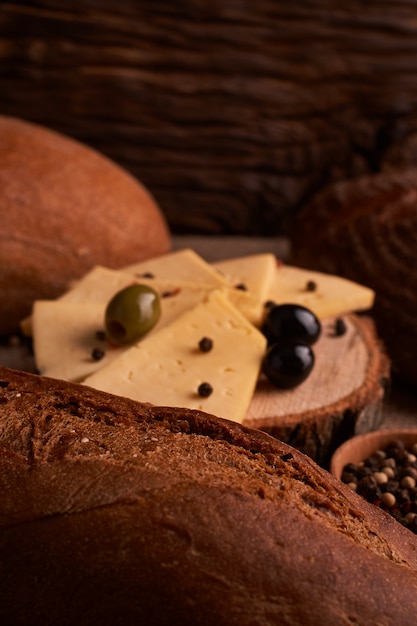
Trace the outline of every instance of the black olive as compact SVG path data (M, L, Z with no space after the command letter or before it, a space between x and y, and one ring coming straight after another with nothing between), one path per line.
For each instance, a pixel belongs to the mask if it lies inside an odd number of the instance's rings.
M263 360L262 366L262 370L269 380L276 386L283 389L290 389L295 387L304 381L310 374L314 365L315 359L312 348L308 344L283 342L279 344L273 344L267 351Z
M309 345L313 345L319 337L321 332L321 323L313 312L307 308L303 306L295 304L283 304L274 306L269 310L266 316L262 327L262 331L270 344L282 341L300 342Z

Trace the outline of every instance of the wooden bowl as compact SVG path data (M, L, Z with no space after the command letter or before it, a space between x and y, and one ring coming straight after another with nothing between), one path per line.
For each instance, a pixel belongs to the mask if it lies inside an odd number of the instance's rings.
M387 429L356 436L348 440L339 447L334 453L331 459L329 471L339 480L341 477L344 466L348 463L357 463L366 459L379 449L384 448L391 442L395 440L402 440L407 448L417 442L417 429Z

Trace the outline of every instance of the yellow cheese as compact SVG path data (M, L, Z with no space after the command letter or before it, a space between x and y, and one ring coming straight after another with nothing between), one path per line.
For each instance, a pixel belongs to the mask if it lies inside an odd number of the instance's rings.
M135 277L124 271L114 270L100 266L96 266L81 279L67 292L60 297L59 301L74 302L94 302L106 305L115 293L135 282L147 285L154 288L157 293L163 298L165 323L170 320L166 317L171 313L171 320L177 315L194 306L211 290L219 287L219 285L209 283L184 281L175 279ZM259 324L263 311L263 302L252 293L233 288L228 286L224 286L225 291L233 304L254 324Z
M87 303L52 301L36 301L33 308L32 322L33 330L33 345L36 365L42 375L60 379L78 382L104 365L120 354L121 349L110 348L106 341L98 340L96 336L97 331L103 330L103 307L97 303ZM100 348L105 350L105 356L99 361L92 359L92 352L94 348Z
M103 282L99 281L96 287L89 294L85 293L85 298L90 297L92 301L78 301L78 297L85 292L83 284L74 296L74 301L71 297L52 301L35 301L32 315L34 356L38 370L44 375L72 381L79 381L103 366L117 354L127 349L127 347L115 349L106 342L96 342L96 332L104 329L104 314L107 301L114 293L115 281ZM174 292L172 283L165 281L158 281L156 290L161 294L173 294L161 298L161 316L154 328L150 332L152 333L169 324L177 317L203 300L213 288L209 286L184 285L178 290ZM106 349L106 357L96 362L91 357L92 350L97 346ZM112 291L108 292L107 285L112 284ZM103 276L109 275L106 271L99 274Z
M174 294L179 296L172 300L166 308L173 311L177 309L181 312L194 305L209 291L217 287L213 284L197 283L179 283L179 281L142 278L135 278L131 274L97 265L72 286L69 290L59 297L57 301L71 303L85 303L89 302L100 304L103 308L117 292L134 283L140 283L148 285L154 288L158 294ZM21 322L22 329L26 335L33 334L32 321L32 315ZM257 312L255 308L256 304L249 299L242 303L242 307L246 306L249 315L255 316Z
M115 293L137 281L133 279L131 274L101 266L96 266L91 270L82 278L73 284L70 289L57 299L60 301L73 302L91 302L108 303Z
M268 294L268 298L278 304L289 303L301 304L311 310L321 319L326 317L342 315L350 312L366 310L373 306L375 294L373 290L351 281L337 276L290 266L284 264L277 267L276 273ZM315 286L314 290L308 290L308 284L310 280Z
M158 279L144 277L136 278L128 273L99 266L98 265L75 284L73 288L61 296L57 301L66 302L94 302L105 306L116 293L130 285L138 283L150 286L160 295L166 310L165 315L172 310L182 312L198 303L207 293L218 286L208 283L187 282L170 279Z
M250 322L256 326L260 326L264 317L265 308L264 303L259 297L248 291L244 291L231 287L229 288L224 288L223 291L230 301Z
M96 266L91 270L82 278L74 283L57 301L88 303L86 302L107 304L115 293L131 284L135 282L130 274L100 266ZM24 334L28 336L36 334L33 327L33 311L32 315L21 321L20 325ZM52 323L56 314L51 312ZM79 320L79 316L75 315L74 323ZM40 330L39 323L36 328Z
M154 258L123 268L123 271L132 274L136 277L141 277L145 274L150 273L157 279L171 280L179 282L188 282L208 284L218 287L228 285L227 281L214 268L191 249L184 249Z
M277 263L275 255L266 253L234 258L218 262L212 263L212 266L219 271L232 286L243 284L249 291L264 301L267 295L275 275Z
M266 345L265 337L232 305L223 292L217 290L210 293L206 300L187 312L159 331L143 339L105 367L86 379L84 384L144 402L203 410L239 422L243 420L254 391ZM199 348L199 342L204 336L213 339L213 349L203 353ZM210 396L201 398L198 392L199 384L207 382L214 388Z

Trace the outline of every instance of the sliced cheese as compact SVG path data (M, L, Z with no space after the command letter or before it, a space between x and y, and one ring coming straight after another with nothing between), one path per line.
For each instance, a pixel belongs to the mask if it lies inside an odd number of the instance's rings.
M69 302L99 302L106 305L115 293L133 283L140 283L153 287L163 300L166 316L171 310L172 314L171 319L175 316L196 305L209 291L219 287L224 288L231 302L254 324L259 324L263 310L263 304L260 298L249 292L239 290L222 283L218 285L210 282L193 282L176 279L137 277L123 271L115 270L100 266L96 266L79 281L67 292L61 296L59 300Z
M34 340L33 345L36 365L42 375L78 382L99 369L128 347L123 347L116 349L105 342L96 341L96 332L104 329L104 303L97 299L90 302L81 302L64 299L53 301L36 301L33 309L32 320ZM167 325L186 311L192 308L205 299L212 289L210 286L184 285L178 290L169 290L173 285L167 281L159 281L158 288L159 293L171 294L161 298L161 317L150 333L155 332ZM235 293L236 290L226 289L224 294L230 299L236 298L236 305L250 321L258 323L261 308L257 299L254 302L248 293ZM93 348L103 348L106 353L105 358L98 360L91 359Z
M60 301L73 302L93 302L106 303L120 290L138 281L134 280L131 274L101 266L95 266L82 278L73 284L70 289L57 299Z
M120 290L135 282L130 274L111 269L101 266L96 266L91 270L82 278L72 284L68 291L61 295L56 301L88 303L86 302L107 304L113 295ZM33 313L29 316L21 321L20 325L23 333L28 336L36 334L33 327ZM77 315L74 321L80 319Z
M259 327L264 319L265 308L264 303L259 297L248 291L243 291L234 287L224 288L223 290L232 304L254 325Z
M171 280L179 282L188 282L209 284L218 287L228 285L227 281L208 263L204 259L191 249L184 249L157 257L123 268L123 271L132 274L137 278L141 278L148 273L152 274L154 278L158 279Z
M187 312L159 331L137 343L118 358L86 379L84 384L144 402L203 410L242 423L252 397L258 377L266 343L265 337L233 306L223 292L217 290L210 293L206 300ZM213 339L213 349L203 353L199 348L199 342L205 336ZM197 390L202 382L208 382L214 391L207 397L200 397Z
M287 303L299 304L305 306L311 310L321 319L326 317L343 315L350 312L367 310L373 306L375 295L373 290L347 279L333 275L299 268L283 264L277 267L274 279L268 293L268 298L278 304ZM310 280L315 289L310 290L308 285Z
M39 371L44 375L72 381L79 381L103 366L116 355L126 350L126 347L115 349L106 342L97 342L96 335L97 331L104 330L104 315L107 299L102 298L103 290L99 282L100 289L93 292L94 297L92 301L78 302L78 294L74 301L66 298L54 301L36 301L33 309L32 318L35 362ZM161 295L161 315L156 325L150 332L152 333L169 324L176 318L202 301L213 288L209 286L187 285L175 291L172 288L172 284L166 281L160 281L157 290ZM95 362L91 357L92 350L97 346L106 349L106 357ZM167 294L164 298L161 294Z
M32 315L33 337L33 344L36 366L41 374L49 377L78 382L104 365L120 354L121 349L110 348L106 341L98 340L96 335L97 331L103 330L103 307L98 303L87 303L52 301L35 301ZM92 353L94 348L100 348L105 350L105 356L100 360L93 359Z
M244 285L246 289L264 301L267 296L268 292L274 278L276 270L277 262L275 255L266 253L234 258L212 263L212 266L219 271L231 286Z

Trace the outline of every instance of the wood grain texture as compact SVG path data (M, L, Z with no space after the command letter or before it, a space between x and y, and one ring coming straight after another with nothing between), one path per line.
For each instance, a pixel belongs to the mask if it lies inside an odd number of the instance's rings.
M54 0L0 3L0 113L20 116L67 133L103 151L141 179L154 193L175 232L273 235L286 232L294 214L323 184L400 164L417 164L417 5L410 0L378 1L366 4L357 0L335 3L328 0L282 3L266 0L250 3L240 0L166 2L119 0L73 0L64 4Z
M334 319L323 320L321 337L313 347L315 355L315 365L312 372L305 382L291 390L279 390L261 377L243 425L260 429L304 452L321 465L327 467L334 451L342 442L354 435L378 429L382 424L389 379L389 362L378 341L373 323L369 318L350 315L344 317L347 332L341 336L334 335Z

